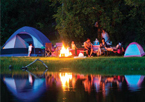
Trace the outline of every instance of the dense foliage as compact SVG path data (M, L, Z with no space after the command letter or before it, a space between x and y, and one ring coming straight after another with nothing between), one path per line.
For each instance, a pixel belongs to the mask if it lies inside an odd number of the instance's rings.
M83 0L83 3L82 0L56 0L61 4L62 4L59 8L58 6L57 14L53 15L56 19L57 24L56 28L59 32L60 35L65 39L69 39L77 41L83 41L88 37L89 37L93 40L95 40L96 36L100 41L100 37L101 29L106 29L110 36L110 39L115 43L120 42L118 41L124 42L128 42L136 41L143 44L145 43L145 34L144 36L145 30L145 1L143 0ZM98 27L95 27L95 22L98 22Z
M2 44L19 28L25 26L29 26L34 27L39 30L43 32L50 40L53 40L57 38L56 35L57 30L59 32L60 38L66 41L70 41L73 40L77 42L81 42L85 41L88 37L92 39L90 40L95 40L97 37L100 41L100 37L101 29L106 29L110 37L114 44L119 43L117 42L121 41L125 43L129 43L133 41L136 41L141 44L145 44L145 8L145 1L143 0L82 0L27 0L2 0L1 3L1 40ZM98 26L96 27L94 22L98 22Z
M49 39L53 39L56 37L55 34L55 19L51 16L55 13L56 9L56 8L50 6L51 4L52 3L48 0L1 0L1 38L2 46L8 38L18 29L24 26L28 26L33 27L39 30L46 35Z

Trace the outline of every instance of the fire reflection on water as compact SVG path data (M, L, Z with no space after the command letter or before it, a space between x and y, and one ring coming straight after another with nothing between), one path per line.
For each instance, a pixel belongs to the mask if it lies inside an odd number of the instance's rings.
M72 73L60 73L59 75L62 85L63 91L69 91L70 87L70 84L69 83L72 79Z
M38 96L43 93L43 92L48 91L48 93L52 93L57 96L58 100L64 100L62 101L68 100L71 98L76 97L77 99L81 97L84 98L86 97L86 92L88 95L88 96L92 95L95 91L96 95L96 100L98 101L101 99L103 99L103 101L107 100L107 97L105 96L109 96L113 90L122 91L123 85L128 87L127 91L128 90L136 91L140 90L142 83L144 79L144 76L140 75L121 75L123 76L118 75L114 76L116 75L105 76L105 75L84 74L70 73L64 72L58 73L60 72L47 72L43 78L36 78L30 74L27 75L27 78L25 74L24 77L20 78L15 75L15 77L3 76L3 80L7 86L14 94L14 95L23 99L24 98L31 99L36 97L36 93L38 93L37 96ZM22 95L20 94L26 94L27 97L22 97L21 98ZM28 97L28 96L32 95L33 92L33 97ZM21 84L20 82L21 80Z
M116 84L119 90L121 87L122 81L124 80L124 76L109 76L93 75L88 75L80 74L68 73L64 72L62 73L47 73L46 76L46 86L52 87L51 86L55 83L57 87L61 87L63 90L64 91L75 91L76 86L76 82L78 81L82 81L83 86L86 92L90 93L91 92L93 87L95 87L96 92L102 92L102 95L105 97L107 94L110 87L112 87L112 83L116 83Z

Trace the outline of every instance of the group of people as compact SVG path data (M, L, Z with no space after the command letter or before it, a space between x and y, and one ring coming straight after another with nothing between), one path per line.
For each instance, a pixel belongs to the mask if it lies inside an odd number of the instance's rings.
M111 47L112 43L113 42L110 42L108 33L104 30L102 30L101 36L102 40L101 38L101 42L100 44L98 39L97 38L94 45L99 45L99 48L98 49L94 51L93 49L93 45L90 40L89 37L84 43L84 48L86 53L88 57L92 57L94 53L98 56L102 55L105 51L111 51L119 53L123 53L124 51L123 47L122 47L121 43L117 44L117 46L115 47ZM75 54L75 49L78 49L75 44L74 41L72 41L71 46L72 52L74 56ZM31 43L28 48L28 57L29 57L32 51L33 46L32 45Z
M115 47L111 47L112 43L113 42L110 42L108 33L106 32L104 31L106 30L102 30L101 37L102 37L101 41L103 41L99 44L98 42L100 42L96 39L98 41L96 41L99 46L98 50L94 51L93 49L93 45L90 40L89 37L84 43L84 48L86 53L88 57L92 57L93 56L93 52L94 53L98 56L102 55L105 51L110 51L117 52L118 50L118 53L123 53L124 52L124 48L122 47L121 43L117 44L117 46ZM74 41L72 41L71 48L73 49L77 48L76 47L74 43Z

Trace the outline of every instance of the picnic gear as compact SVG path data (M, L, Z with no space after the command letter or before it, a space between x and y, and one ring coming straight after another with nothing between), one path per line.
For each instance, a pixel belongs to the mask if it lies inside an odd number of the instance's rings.
M74 57L75 58L86 58L86 55L85 57L83 53L79 53L79 55Z

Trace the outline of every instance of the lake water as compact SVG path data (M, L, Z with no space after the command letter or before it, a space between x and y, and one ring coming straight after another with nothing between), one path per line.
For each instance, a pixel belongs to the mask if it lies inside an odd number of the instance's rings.
M43 73L32 73L28 71L24 73L26 74L20 73L22 74L2 74L1 77L1 101L4 102L145 102L145 76L143 75L101 75L88 74L90 75L77 73L63 72L52 72L46 71Z

